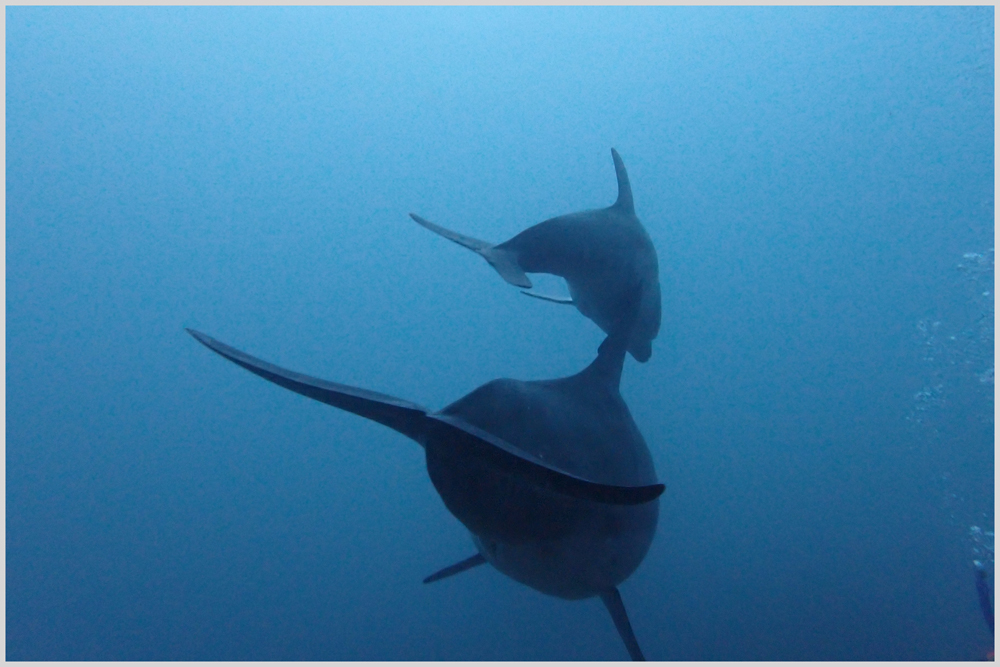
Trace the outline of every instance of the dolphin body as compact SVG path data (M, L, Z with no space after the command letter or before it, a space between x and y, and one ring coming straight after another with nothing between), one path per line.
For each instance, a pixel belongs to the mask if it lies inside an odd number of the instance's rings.
M416 441L425 449L427 469L432 482L449 511L470 531L478 553L425 579L427 584L487 562L504 574L543 593L567 599L601 596L632 659L643 659L617 588L640 565L652 542L658 518L658 498L665 488L658 483L649 450L618 390L625 351L624 336L610 337L601 346L597 359L577 375L546 381L493 380L436 413L391 396L309 377L269 364L189 328L188 332L208 348L257 375L300 394L381 423Z
M546 220L523 231L507 241L496 245L446 229L411 212L410 217L422 226L481 255L509 283L522 288L532 288L532 283L525 273L547 273L565 278L572 299L562 299L524 291L528 295L561 303L570 303L610 335L626 326L630 327L627 349L638 362L646 362L651 356L651 342L659 333L661 318L661 301L657 256L651 240L635 213L629 178L618 152L611 148L618 184L618 199L610 207L573 213ZM638 302L638 313L633 319L622 304Z

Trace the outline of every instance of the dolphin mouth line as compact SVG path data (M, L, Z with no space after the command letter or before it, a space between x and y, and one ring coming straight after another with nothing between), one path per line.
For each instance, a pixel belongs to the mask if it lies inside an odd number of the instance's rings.
M577 499L615 505L639 505L655 500L666 490L663 484L628 486L608 484L590 481L554 466L516 447L507 441L452 415L430 413L422 406L385 394L315 378L280 367L252 356L193 329L186 329L194 338L214 352L260 377L296 393L385 425L426 447L427 440L438 432L429 425L436 423L465 435L457 439L444 434L441 441L473 450L477 456L496 468L519 475L540 487Z

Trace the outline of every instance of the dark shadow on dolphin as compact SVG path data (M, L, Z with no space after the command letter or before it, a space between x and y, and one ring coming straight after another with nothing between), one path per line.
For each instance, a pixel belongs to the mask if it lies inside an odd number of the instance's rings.
M601 346L597 359L577 375L545 381L493 380L438 412L387 395L313 378L269 364L189 328L188 332L208 348L257 375L297 393L384 424L424 446L429 477L450 512L469 529L479 553L426 578L433 582L487 562L504 574L539 591L569 600L600 595L633 659L643 659L616 587L640 565L653 539L658 516L658 499L665 487L658 483L649 450L618 390L625 351L624 336L609 337Z
M619 153L611 148L618 182L618 198L611 207L574 213L549 219L527 229L505 242L495 245L446 229L411 212L413 220L430 230L481 255L508 282L523 289L533 286L526 273L546 273L560 276L566 280L572 298L567 299L528 292L524 294L559 303L570 303L610 335L629 325L627 349L637 361L646 362L651 356L651 342L660 331L661 303L657 256L650 238L635 213L629 179ZM623 310L622 303L639 303L638 315L633 319Z

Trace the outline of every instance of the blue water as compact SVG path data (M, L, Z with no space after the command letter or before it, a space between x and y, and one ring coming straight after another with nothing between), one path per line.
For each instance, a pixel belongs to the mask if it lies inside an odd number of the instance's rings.
M992 560L994 489L993 348L994 8L43 8L6 8L6 408L6 657L14 660L445 659L622 660L628 656L600 601L546 598L485 566L429 586L421 578L474 552L467 531L444 509L427 476L420 447L391 430L268 384L207 351L182 330L190 326L282 366L439 408L492 378L558 378L589 364L604 334L573 309L523 297L476 256L410 222L408 211L495 242L551 216L611 204L617 193L609 148L618 148L630 173L637 211L659 252L665 318L649 364L627 359L621 387L665 485L658 532L645 562L620 588L639 642L650 659L973 659L993 646L976 599L972 558Z

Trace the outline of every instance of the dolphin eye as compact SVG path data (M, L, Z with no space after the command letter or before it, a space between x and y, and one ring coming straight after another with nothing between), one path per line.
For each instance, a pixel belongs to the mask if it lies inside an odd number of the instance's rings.
M498 543L494 540L484 540L482 544L491 557L495 558L497 553Z

